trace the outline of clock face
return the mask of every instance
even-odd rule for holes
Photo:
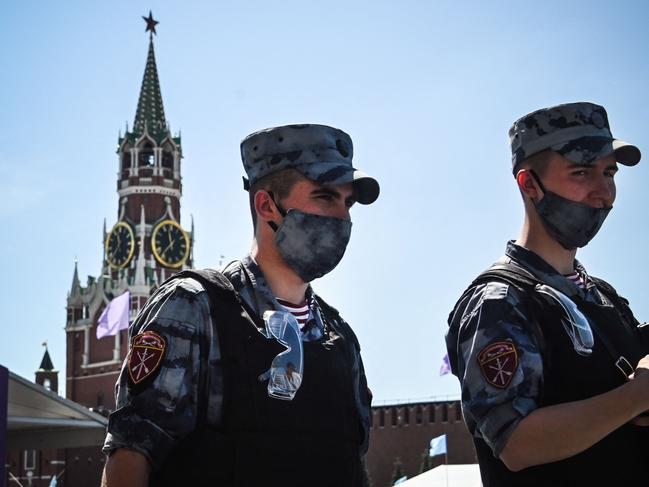
[[[163,220],[154,228],[151,240],[153,253],[157,261],[164,266],[172,268],[180,268],[186,261],[189,255],[189,239],[184,231],[177,222],[170,220]]]
[[[133,255],[135,248],[135,243],[134,234],[130,226],[123,222],[118,222],[110,232],[106,241],[106,258],[109,264],[114,268],[123,268],[129,263]]]

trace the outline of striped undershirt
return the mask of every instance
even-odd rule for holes
[[[569,274],[565,274],[564,276],[580,288],[585,290],[586,288],[586,284],[583,277],[579,272],[575,271],[573,273]]]
[[[294,316],[296,319],[301,330],[305,326],[310,316],[310,307],[308,301],[306,300],[299,304],[295,304],[279,298],[276,298],[277,302]]]

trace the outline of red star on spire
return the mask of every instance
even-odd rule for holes
[[[151,35],[156,34],[156,26],[159,22],[155,20],[153,18],[151,10],[150,9],[149,16],[147,17],[142,16],[142,18],[146,21],[147,25],[145,32],[151,32]]]

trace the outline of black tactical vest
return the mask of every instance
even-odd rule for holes
[[[571,298],[588,319],[593,330],[595,342],[592,354],[585,356],[577,354],[561,321],[561,313],[558,306],[550,306],[540,298],[534,287],[541,282],[515,265],[499,264],[480,276],[472,285],[493,280],[500,280],[514,286],[526,295],[533,322],[528,323],[529,331],[539,344],[544,368],[542,395],[538,402],[540,407],[585,399],[611,390],[625,383],[625,374],[615,365],[621,355],[634,367],[649,351],[636,327],[637,323],[627,305],[606,282],[593,278],[598,288],[613,305],[608,306],[595,304],[578,298]],[[649,429],[626,424],[583,452],[568,459],[525,469],[519,472],[511,472],[493,453],[482,438],[474,438],[484,487],[536,486],[569,487],[614,485],[619,486],[649,486]]]
[[[171,452],[162,470],[153,474],[150,486],[269,487],[358,487],[362,486],[361,445],[369,432],[367,422],[361,418],[354,399],[357,388],[351,373],[354,355],[359,347],[355,335],[333,308],[318,299],[327,330],[322,341],[304,342],[304,373],[301,387],[292,401],[269,398],[267,391],[267,380],[260,380],[260,376],[268,370],[274,357],[286,349],[274,339],[266,338],[262,331],[265,325],[239,298],[226,278],[216,271],[185,271],[175,277],[190,277],[201,281],[210,296],[213,321],[216,325],[222,358],[224,404],[221,425],[207,425],[204,412],[208,397],[199,398],[199,423],[195,431]],[[207,392],[208,388],[204,383],[200,389]]]

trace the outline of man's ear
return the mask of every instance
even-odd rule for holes
[[[543,193],[539,187],[535,177],[530,169],[522,169],[517,172],[516,176],[516,180],[521,193],[529,198],[534,201],[542,197]]]
[[[280,217],[278,210],[268,191],[264,190],[258,190],[254,196],[254,206],[258,219],[265,221],[271,221],[278,220]]]

